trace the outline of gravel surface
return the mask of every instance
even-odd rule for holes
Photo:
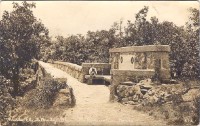
[[[55,78],[67,78],[67,83],[73,88],[76,100],[76,106],[73,108],[68,109],[64,111],[62,116],[57,118],[53,119],[58,122],[63,122],[67,125],[164,125],[167,123],[161,120],[156,120],[152,117],[144,113],[135,110],[134,111],[132,106],[130,105],[123,105],[119,103],[110,103],[109,100],[109,90],[107,86],[101,85],[88,85],[84,83],[79,82],[78,80],[72,77],[65,72],[56,68],[49,64],[48,63],[40,62],[40,66],[41,64],[46,70],[49,73]]]

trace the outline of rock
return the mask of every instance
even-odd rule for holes
[[[133,99],[133,97],[129,96],[128,99],[130,101],[134,100]]]
[[[172,94],[165,93],[164,97],[164,101],[167,102],[171,100],[171,98]]]
[[[138,97],[137,95],[134,95],[132,98],[133,101],[136,102],[137,102],[139,98]]]
[[[146,92],[149,90],[147,89],[141,89],[141,92],[143,95],[147,93]]]
[[[199,89],[193,89],[189,90],[186,94],[182,95],[183,101],[193,101],[193,100],[196,96],[200,95],[199,91],[200,91]]]
[[[131,85],[135,85],[137,84],[131,81],[127,81],[125,82],[121,82],[122,85],[133,86]]]
[[[121,89],[122,91],[126,90],[126,86],[125,85],[121,85]]]
[[[148,90],[147,94],[150,96],[152,96],[156,93],[155,92],[153,89],[149,89],[151,90]]]
[[[122,98],[122,102],[125,103],[127,103],[128,102],[128,98]]]
[[[181,94],[173,94],[172,97],[172,102],[175,103],[179,103],[183,102],[183,98],[182,98]]]
[[[144,95],[143,96],[144,99],[148,99],[148,97],[150,97],[147,93]]]
[[[131,89],[130,87],[128,91],[130,96],[133,96],[134,95],[134,91],[132,90],[132,86]]]
[[[158,99],[155,95],[150,97],[149,97],[148,101],[149,99],[149,103],[153,104],[157,102],[158,100]]]
[[[129,95],[129,93],[127,89],[125,92],[125,97],[128,97]]]
[[[59,93],[69,95],[70,92],[69,89],[61,89],[59,92]]]
[[[116,91],[118,95],[121,91],[119,89],[116,90]]]
[[[154,86],[151,85],[152,83],[151,79],[144,79],[146,80],[142,80],[138,83],[136,84],[139,85],[141,88],[150,89]]]
[[[142,80],[138,83],[146,85],[151,85],[152,83],[151,79],[147,78],[149,79]]]
[[[69,92],[67,92],[67,89],[62,89],[57,95],[53,104],[54,107],[61,107],[66,106],[70,106],[72,101],[70,97]]]
[[[118,92],[121,92],[125,90],[126,89],[125,85],[118,85],[117,88]]]
[[[127,104],[133,105],[137,105],[139,103],[132,101],[128,101]]]
[[[123,92],[117,92],[117,96],[121,97],[121,98],[125,97],[125,91],[121,91]]]
[[[171,79],[170,82],[170,84],[178,84],[178,81],[174,79]]]
[[[115,101],[119,102],[119,98],[118,97],[114,95],[114,101]]]
[[[133,92],[135,93],[139,91],[140,91],[140,86],[138,85],[136,85],[132,87]]]
[[[122,85],[118,85],[116,92],[119,97],[128,97],[133,95],[134,93],[132,89],[132,86]]]
[[[68,106],[72,103],[70,103],[70,98],[65,96],[59,96],[55,101],[53,105],[54,106]]]
[[[137,98],[143,98],[143,93],[142,95],[141,90],[137,90],[139,91],[135,92],[135,95],[139,97]]]

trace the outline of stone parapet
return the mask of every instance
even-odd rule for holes
[[[89,75],[89,69],[92,67],[96,68],[97,72],[97,75],[110,75],[111,64],[107,63],[82,63],[82,72],[84,76],[87,75]],[[84,82],[86,82],[86,78],[84,78]]]
[[[115,52],[113,53],[120,52],[170,52],[170,47],[167,45],[146,45],[144,46],[133,46],[127,47],[115,48],[109,49],[109,52],[111,53]]]
[[[53,76],[49,70],[49,69],[45,64],[44,62],[40,61],[38,61],[38,67],[36,75],[37,79],[38,87],[41,87],[42,85],[41,81],[42,82],[45,83],[47,81],[48,83],[50,79],[52,81],[54,80],[58,86],[57,87],[61,86],[58,84],[64,83],[63,87],[60,89],[59,90],[59,91],[55,93],[55,97],[53,102],[52,105],[52,106],[57,107],[62,107],[66,108],[67,107],[71,107],[75,106],[76,102],[72,87],[67,83],[67,78],[62,78],[55,76]]]
[[[79,65],[67,62],[54,61],[53,63],[52,61],[52,64],[53,66],[62,70],[66,72],[73,77],[77,79],[81,82],[83,82],[84,78],[84,76],[82,70],[82,66],[79,66]]]
[[[113,78],[112,83],[112,84],[117,85],[121,83],[119,82],[129,81],[133,81],[137,82],[144,78],[151,78],[155,75],[155,71],[153,70],[123,70],[113,69],[112,71],[111,69],[112,80]]]
[[[82,69],[83,73],[87,75],[88,73],[89,75],[89,70],[91,67],[95,67],[97,70],[97,74],[102,75],[110,75],[111,64],[109,63],[82,63]]]
[[[100,75],[110,75],[111,64],[107,63],[82,63],[82,66],[75,64],[67,62],[55,61],[50,63],[55,67],[60,69],[66,72],[73,77],[77,79],[81,82],[85,82],[86,81],[84,76],[89,74],[89,70],[91,67],[95,67],[97,70],[97,74]]]

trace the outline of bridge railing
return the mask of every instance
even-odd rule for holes
[[[86,80],[85,76],[88,75],[89,75],[89,70],[92,66],[96,68],[97,70],[97,74],[100,75],[110,75],[111,64],[107,63],[82,63],[82,66],[75,64],[67,62],[57,61],[53,61],[55,62],[48,62],[50,63],[55,67],[56,67],[66,72],[73,77],[77,79],[81,82],[86,82]]]
[[[53,66],[58,68],[66,72],[73,77],[77,79],[81,82],[83,82],[84,76],[82,72],[82,66],[79,66],[79,65],[67,62],[55,61],[54,62],[50,62]]]

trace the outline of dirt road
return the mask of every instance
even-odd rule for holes
[[[133,108],[129,105],[123,105],[119,103],[110,103],[109,100],[109,88],[103,85],[88,85],[84,83],[79,82],[78,80],[72,77],[65,72],[56,68],[51,65],[47,63],[40,62],[41,65],[55,78],[67,78],[67,83],[73,88],[76,99],[76,106],[65,111],[64,112],[63,116],[58,118],[54,118],[54,120],[59,122],[60,121],[67,123],[65,124],[74,125],[165,125],[165,122],[164,122],[160,120],[156,120],[144,113],[142,113],[132,109]]]

